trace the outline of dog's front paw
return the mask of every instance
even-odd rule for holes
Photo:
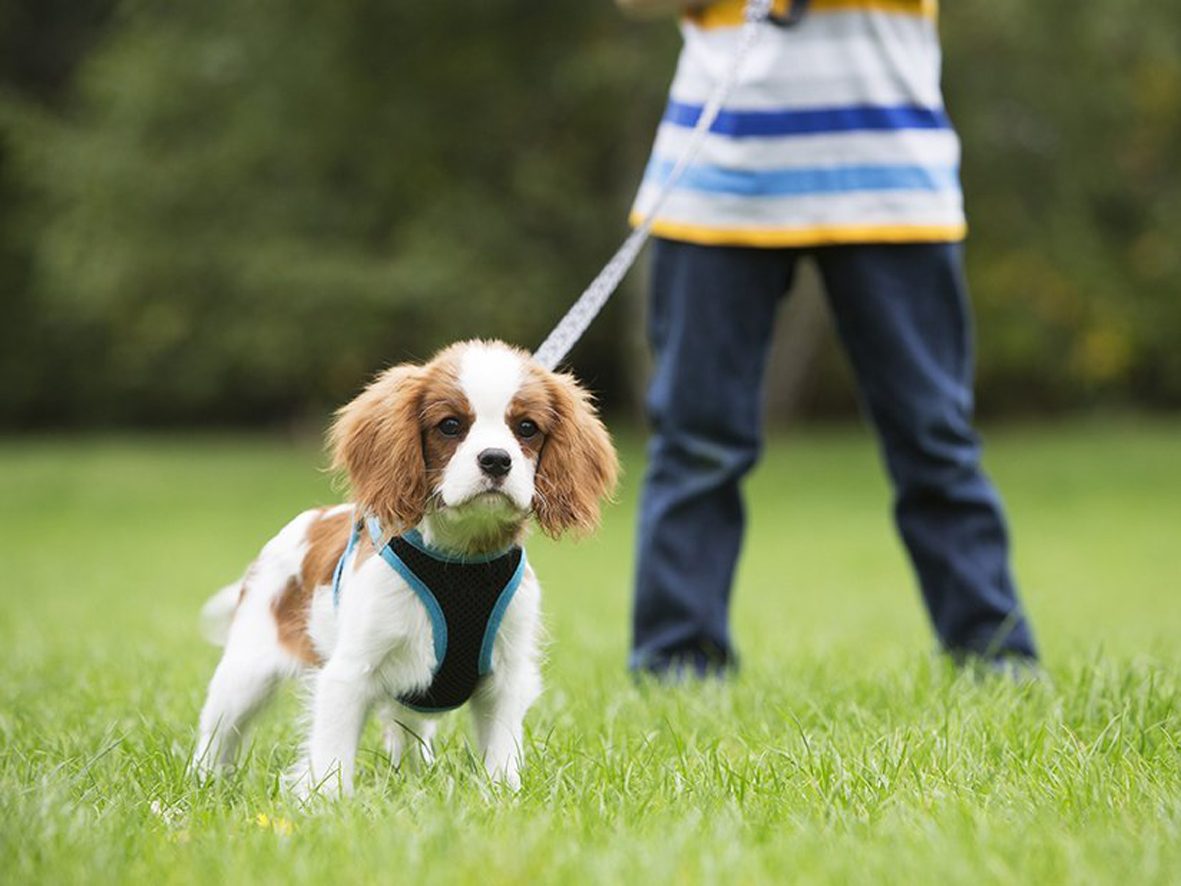
[[[291,769],[282,778],[282,787],[296,798],[302,802],[306,802],[316,794],[316,786],[312,778],[310,767],[305,759]]]
[[[519,791],[521,784],[518,762],[514,756],[497,763],[486,762],[486,770],[492,783],[506,788],[514,792]]]
[[[309,760],[305,759],[290,769],[283,780],[284,787],[302,802],[308,802],[314,797],[333,799],[353,794],[351,781],[342,777],[339,764],[332,766],[325,775],[320,775],[318,770]]]
[[[203,785],[211,781],[217,773],[216,768],[208,764],[203,757],[199,755],[195,755],[192,760],[189,767],[189,772],[192,778],[199,784]]]
[[[515,770],[506,773],[499,779],[499,783],[510,790],[515,793],[520,790],[521,784],[519,773]]]
[[[198,748],[191,760],[188,771],[198,784],[205,784],[220,776],[226,775],[232,772],[234,764],[227,762],[219,762],[214,749],[208,746]]]

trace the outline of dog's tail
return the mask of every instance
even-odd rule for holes
[[[241,595],[243,580],[239,580],[222,588],[205,602],[201,610],[200,617],[200,630],[206,640],[216,645],[224,646],[227,640],[230,626]]]

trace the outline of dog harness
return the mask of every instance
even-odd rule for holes
[[[464,557],[429,547],[416,529],[385,542],[379,521],[373,516],[364,521],[375,549],[383,560],[403,578],[423,603],[431,620],[436,664],[429,687],[398,699],[401,704],[421,712],[437,712],[458,708],[471,697],[481,676],[491,672],[493,645],[504,614],[521,581],[527,561],[520,545],[486,556]],[[345,565],[359,541],[363,520],[355,521],[347,545],[336,566],[333,578],[333,606],[339,607],[340,583]]]

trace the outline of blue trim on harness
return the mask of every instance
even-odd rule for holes
[[[445,616],[438,600],[431,590],[398,555],[383,534],[379,519],[370,515],[364,522],[374,547],[384,561],[402,577],[424,605],[430,618],[436,662],[434,673],[442,666],[448,647],[448,630]],[[484,629],[478,658],[478,673],[482,676],[491,672],[494,644],[504,615],[523,579],[527,563],[523,548],[520,559],[511,577],[499,593]],[[441,550],[427,544],[418,530],[411,530],[399,537],[409,545],[432,559],[447,563],[486,563],[507,555],[513,548],[487,555],[465,556]],[[359,542],[362,520],[358,519],[354,522],[346,547],[338,561],[333,576],[332,592],[334,609],[339,607],[341,581],[346,564]],[[418,711],[432,712],[450,709],[418,706],[399,699],[399,703]]]
[[[509,581],[501,592],[487,623],[481,646],[479,664],[479,674],[484,675],[491,671],[491,661],[495,638],[506,610],[522,580],[527,561],[523,548],[521,557],[517,567]]]
[[[332,589],[332,597],[334,610],[339,607],[340,583],[345,565],[348,558],[352,554],[359,539],[359,533],[360,525],[359,521],[355,521],[352,527],[346,548],[338,560],[333,574]]]
[[[418,529],[411,529],[400,537],[414,548],[436,560],[452,563],[484,563],[493,561],[508,554],[512,548],[508,548],[486,555],[462,555],[427,545]],[[377,518],[369,518],[373,521]]]
[[[447,626],[440,604],[433,593],[396,554],[386,541],[377,518],[370,516],[366,522],[372,543],[379,554],[407,583],[420,599],[427,610],[432,624],[433,642],[436,659],[436,668],[442,663],[447,649]]]

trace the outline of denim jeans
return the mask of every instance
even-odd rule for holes
[[[735,664],[728,620],[731,585],[745,525],[739,481],[757,461],[760,449],[762,381],[776,309],[790,287],[796,262],[806,253],[817,260],[835,323],[854,370],[862,404],[877,432],[893,488],[896,525],[912,561],[933,627],[944,648],[953,653],[1036,655],[1031,632],[1019,604],[1009,565],[1007,531],[1000,500],[979,466],[980,445],[973,428],[973,360],[970,317],[959,243],[835,245],[808,250],[707,246],[657,239],[652,246],[653,273],[648,333],[656,362],[646,401],[652,432],[641,503],[634,599],[632,668],[656,671],[685,666],[702,672]]]

